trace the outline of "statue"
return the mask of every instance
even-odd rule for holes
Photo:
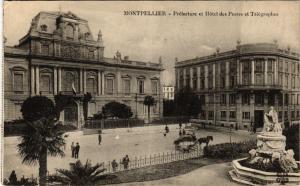
[[[278,121],[278,117],[277,112],[273,109],[275,108],[271,106],[270,109],[269,113],[265,113],[264,118],[264,124],[262,132],[272,132],[281,133],[282,131],[282,129],[280,123]]]

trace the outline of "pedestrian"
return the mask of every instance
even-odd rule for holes
[[[179,132],[179,136],[183,135],[182,134],[182,130],[180,128]]]
[[[17,177],[15,171],[16,170],[12,170],[12,171],[9,177],[9,183],[12,185],[16,185],[17,183]]]
[[[80,146],[78,142],[76,143],[75,152],[75,158],[78,159],[79,158],[79,154]]]
[[[183,128],[182,135],[186,135],[186,132]]]
[[[98,144],[101,145],[102,138],[101,133],[99,133],[98,138]]]
[[[180,121],[179,123],[179,127],[181,130],[182,126],[182,123]]]
[[[166,124],[165,129],[166,133],[168,133],[169,132],[169,128]]]
[[[76,157],[75,156],[75,145],[73,141],[71,145],[72,158]]]
[[[118,164],[115,159],[111,162],[111,164],[113,172],[116,172],[118,165]]]
[[[129,169],[128,168],[129,160],[130,162],[128,155],[127,155],[123,158],[122,163],[123,165],[125,170]]]

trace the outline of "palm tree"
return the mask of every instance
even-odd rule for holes
[[[64,131],[60,130],[62,125],[57,124],[57,119],[56,110],[53,101],[48,98],[44,96],[35,96],[28,98],[23,102],[21,110],[25,122],[25,126],[23,129],[21,139],[20,137],[21,142],[17,146],[19,154],[23,158],[22,162],[30,165],[35,164],[38,162],[39,166],[39,185],[43,186],[46,185],[47,165],[47,155],[55,156],[59,156],[63,157],[64,153],[61,148],[66,143],[62,135]]]
[[[150,122],[150,107],[154,105],[155,101],[153,97],[149,95],[147,95],[144,99],[144,100],[143,104],[147,106],[148,108],[148,122]]]
[[[99,175],[107,169],[103,168],[103,163],[92,166],[88,159],[84,166],[79,159],[76,163],[70,164],[70,170],[62,169],[57,169],[57,174],[52,176],[50,176],[50,180],[56,182],[63,183],[61,184],[80,185],[94,185],[98,181],[105,178],[107,176],[105,175]]]
[[[59,156],[63,157],[64,153],[60,148],[65,145],[64,139],[62,136],[63,132],[59,129],[61,125],[55,125],[56,121],[46,118],[42,118],[32,122],[26,122],[26,126],[23,131],[21,138],[21,143],[17,145],[19,153],[23,159],[22,162],[30,165],[34,164],[39,163],[39,185],[43,186],[46,185],[47,165],[47,155],[55,156]]]

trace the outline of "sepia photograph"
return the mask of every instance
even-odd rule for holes
[[[300,1],[294,1],[145,1],[141,2],[135,1],[4,1],[3,6],[3,58],[1,67],[2,75],[2,92],[1,181],[2,185],[39,185],[44,186],[81,185],[170,186],[223,186],[300,185]]]

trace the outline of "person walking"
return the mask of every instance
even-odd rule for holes
[[[72,158],[76,157],[75,156],[75,145],[73,141],[71,145]]]
[[[182,123],[180,121],[179,123],[179,127],[181,130],[182,126]]]
[[[116,172],[118,165],[118,164],[115,159],[111,162],[111,164],[113,172]]]
[[[101,145],[102,139],[101,133],[99,133],[98,138],[98,144]]]
[[[78,159],[79,158],[79,154],[80,146],[78,142],[77,143],[75,149],[75,158]]]
[[[123,158],[122,163],[123,165],[125,170],[129,169],[128,168],[129,162],[130,161],[128,155],[127,155]]]
[[[9,183],[13,185],[17,184],[17,177],[15,171],[16,170],[12,170],[12,171],[9,177]]]
[[[182,135],[185,135],[186,133],[186,132],[183,128]]]
[[[165,128],[165,132],[168,133],[169,132],[169,128],[166,124]]]
[[[183,135],[182,134],[182,130],[180,128],[179,132],[179,136]]]

